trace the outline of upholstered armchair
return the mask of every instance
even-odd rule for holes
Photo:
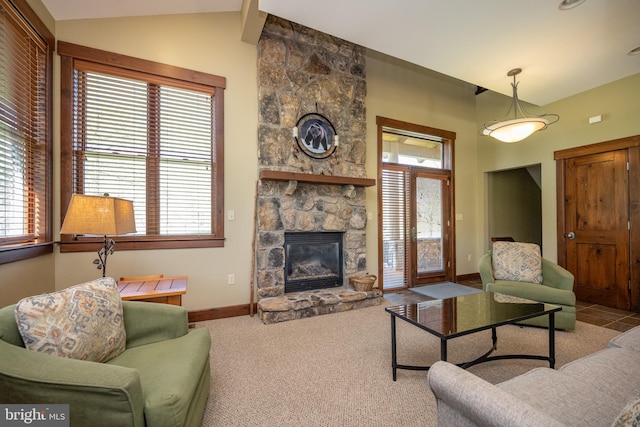
[[[48,351],[27,350],[17,323],[16,304],[0,309],[0,402],[15,404],[69,404],[71,426],[192,427],[200,426],[208,395],[210,382],[210,368],[209,361],[210,337],[206,328],[188,329],[187,311],[182,307],[146,302],[122,301],[122,317],[116,316],[116,320],[123,320],[126,337],[125,347],[120,354],[104,362],[97,362],[53,355]],[[75,301],[83,296],[69,293],[62,296],[68,301]],[[107,313],[105,303],[100,311],[101,317]]]
[[[482,256],[479,261],[479,271],[485,291],[490,291],[550,304],[561,306],[563,310],[555,314],[555,329],[570,330],[575,329],[576,313],[575,307],[576,297],[573,291],[574,279],[572,274],[560,266],[544,258],[540,258],[541,264],[541,283],[536,283],[514,280],[496,279],[494,273],[493,250]],[[548,327],[548,320],[547,315],[521,322],[530,325]]]

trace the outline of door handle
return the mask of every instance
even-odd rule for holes
[[[570,232],[565,236],[570,240],[576,239],[575,238],[575,234],[574,232]]]
[[[411,236],[413,241],[415,242],[417,239],[417,232],[416,227],[412,227],[411,230]]]

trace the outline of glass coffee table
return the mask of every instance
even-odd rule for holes
[[[440,338],[440,360],[447,361],[447,342],[451,339],[485,330],[492,329],[492,346],[488,352],[471,361],[457,364],[464,369],[488,361],[506,359],[532,359],[548,361],[551,368],[555,367],[555,313],[562,309],[558,306],[540,303],[493,292],[483,292],[456,297],[384,308],[391,316],[392,363],[393,378],[395,382],[397,369],[414,370],[427,370],[431,367],[397,364],[396,319],[400,319],[416,326]],[[548,332],[549,356],[520,354],[489,356],[497,347],[497,339],[496,328],[503,325],[517,323],[521,321],[545,315],[548,316]]]

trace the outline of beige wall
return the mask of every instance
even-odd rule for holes
[[[48,254],[36,258],[0,265],[0,308],[15,303],[21,299],[28,296],[55,291],[55,285],[54,274],[55,266],[54,254]]]
[[[476,150],[477,138],[474,86],[453,79],[379,54],[370,52],[367,58],[367,176],[377,178],[377,138],[376,115],[384,117],[456,132],[455,151],[455,212],[463,217],[456,222],[457,274],[476,273],[479,250],[478,243],[477,195],[474,183],[476,179]],[[374,219],[367,224],[367,263],[369,272],[377,274],[377,191],[375,187],[367,189],[367,211],[372,213]],[[466,260],[471,254],[471,261]]]
[[[505,115],[509,98],[490,92],[475,96],[471,85],[371,52],[367,58],[367,177],[377,177],[375,116],[382,116],[456,132],[455,153],[456,213],[463,216],[457,222],[457,274],[477,273],[477,261],[487,244],[485,172],[513,168],[538,163],[542,164],[543,250],[547,258],[556,259],[555,166],[553,150],[640,134],[640,74],[546,106],[544,110],[561,114],[560,122],[520,143],[504,144],[478,135],[479,123]],[[163,273],[190,275],[189,288],[183,304],[190,310],[246,304],[249,300],[255,185],[257,170],[257,108],[256,47],[240,41],[240,13],[61,21],[55,22],[56,39],[223,76],[227,78],[225,97],[225,210],[235,210],[236,221],[225,220],[225,248],[177,250],[118,251],[109,259],[108,272],[111,276]],[[62,288],[100,276],[92,263],[95,253],[60,254],[56,254],[0,266],[0,306],[11,303],[24,296]],[[367,225],[367,264],[369,273],[377,273],[377,214],[376,187],[367,188],[367,210],[373,218]],[[56,57],[54,100],[54,190],[55,195],[54,228],[59,229],[59,105],[58,62]],[[596,125],[587,125],[588,117],[602,113],[604,121]],[[229,273],[236,274],[236,285],[226,285]],[[44,20],[53,25],[49,17]]]
[[[109,260],[107,272],[113,276],[160,273],[189,275],[189,289],[183,304],[191,310],[248,303],[256,172],[257,96],[255,46],[240,42],[240,13],[219,14],[62,21],[56,22],[56,39],[225,76],[228,84],[225,94],[225,208],[235,210],[236,221],[225,221],[226,245],[221,249],[164,250],[146,251],[117,251]],[[376,177],[376,137],[375,116],[379,115],[457,132],[456,148],[457,212],[463,214],[463,221],[457,221],[458,235],[458,274],[471,273],[477,271],[476,204],[475,188],[466,184],[475,180],[476,134],[473,86],[373,53],[367,59],[368,92],[367,99],[367,176]],[[97,277],[99,273],[92,264],[95,253],[61,253],[55,252],[55,287],[59,289]],[[368,225],[368,272],[377,273],[377,216],[376,187],[367,190],[367,209],[374,218]],[[55,186],[56,190],[55,227],[59,228],[59,170],[58,83],[56,83],[55,116]],[[15,263],[13,268],[23,271],[23,281],[33,281],[33,274]],[[228,273],[236,274],[236,285],[226,285]],[[58,81],[58,60],[54,79]],[[472,255],[472,261],[467,261],[467,254]]]
[[[519,143],[506,144],[487,137],[478,136],[478,165],[477,188],[478,194],[486,195],[486,172],[506,169],[540,163],[542,170],[542,198],[543,252],[546,258],[557,261],[556,218],[556,180],[554,151],[640,134],[640,74],[632,76],[553,103],[545,106],[541,109],[530,108],[531,113],[544,111],[561,115],[559,122]],[[477,97],[478,126],[490,119],[501,119],[506,113],[510,103],[509,98],[490,92],[485,92]],[[486,224],[486,196],[479,196],[480,205],[478,210],[479,224]],[[589,126],[588,118],[596,115],[603,115],[603,122]],[[486,225],[482,225],[484,242],[488,241]],[[527,84],[525,79],[521,84]]]
[[[55,32],[55,20],[43,4],[41,0],[25,0],[28,4],[40,18],[45,26],[50,30],[53,35]]]
[[[257,123],[256,46],[240,42],[240,13],[229,13],[63,21],[56,22],[56,39],[226,77],[227,85],[225,92],[225,210],[235,210],[235,221],[228,221],[225,211],[225,248],[131,251],[117,251],[108,260],[107,274],[112,276],[157,274],[189,276],[188,294],[183,298],[183,305],[190,310],[246,304],[249,300],[251,261],[251,248],[254,212],[254,190],[257,177],[256,145]],[[55,260],[56,289],[60,289],[98,276],[99,272],[92,263],[95,253],[57,253]],[[55,153],[59,153],[59,132],[56,119]],[[59,198],[56,190],[56,227],[59,227]],[[235,274],[235,285],[227,285],[227,274]],[[56,100],[56,111],[60,108]]]

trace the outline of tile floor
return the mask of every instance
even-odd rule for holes
[[[576,316],[577,320],[587,323],[596,325],[623,332],[636,326],[640,325],[640,313],[637,313],[590,303],[577,301],[576,306]],[[407,290],[401,290],[396,292],[385,293],[383,298],[398,304],[404,304],[415,303],[429,299],[429,297]],[[457,283],[477,288],[482,288],[481,282],[477,281],[461,281]]]

